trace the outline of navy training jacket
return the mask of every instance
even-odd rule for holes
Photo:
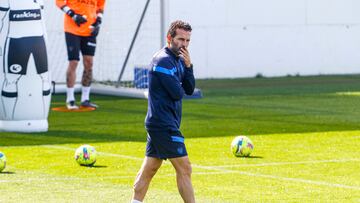
[[[195,81],[193,73],[193,68],[186,68],[183,60],[175,55],[168,47],[164,47],[154,55],[150,66],[149,75],[149,85],[148,108],[147,114],[145,120],[145,126],[147,130],[154,131],[165,131],[169,130],[174,131],[178,131],[180,127],[182,112],[182,99],[185,92],[188,96],[193,93],[195,86]]]

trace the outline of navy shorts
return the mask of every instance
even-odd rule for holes
[[[37,36],[39,37],[34,37],[12,38],[8,38],[8,49],[7,54],[8,73],[26,75],[27,71],[27,67],[29,59],[32,54],[35,64],[37,73],[40,74],[44,73],[48,71],[48,65],[46,49],[45,41],[43,36]]]
[[[159,158],[162,159],[175,158],[180,157],[187,156],[187,153],[186,148],[184,142],[184,138],[181,133],[182,132],[176,131],[178,132],[168,131],[149,131],[148,129],[147,141],[146,152],[146,156],[151,157]]]
[[[67,45],[68,60],[75,60],[79,61],[80,60],[79,53],[81,50],[82,55],[86,55],[93,56],[95,55],[96,43],[96,37],[92,36],[86,37],[82,36],[78,36],[70,33],[65,32],[66,45]]]

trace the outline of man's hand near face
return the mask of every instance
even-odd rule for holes
[[[180,47],[179,53],[180,51],[180,55],[179,55],[184,61],[186,67],[189,68],[191,67],[191,60],[189,52],[187,48],[185,47],[181,48]]]

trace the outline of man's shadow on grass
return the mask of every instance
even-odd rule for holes
[[[1,173],[0,171],[0,175],[3,174],[17,174],[15,172],[9,171],[2,171]]]
[[[109,166],[101,165],[80,165],[81,167],[92,168],[106,168]]]
[[[259,156],[238,156],[240,157],[235,157],[237,158],[250,159],[262,159],[265,157]]]

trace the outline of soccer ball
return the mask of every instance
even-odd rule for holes
[[[78,164],[85,166],[92,166],[96,161],[97,153],[94,147],[93,147],[89,145],[81,145],[75,152],[75,160],[76,160]]]
[[[236,137],[235,137],[231,144],[231,150],[233,154],[237,157],[247,157],[250,155],[254,148],[254,146],[252,142],[248,137],[244,136],[238,136]]]
[[[0,152],[0,172],[4,170],[6,166],[6,157],[4,153]]]

